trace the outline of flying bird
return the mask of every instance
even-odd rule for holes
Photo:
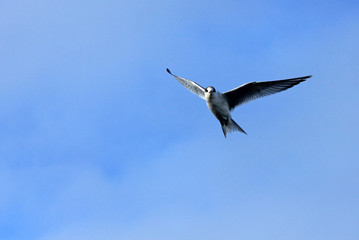
[[[235,107],[253,100],[286,90],[302,82],[311,77],[312,75],[282,80],[259,82],[253,82],[247,83],[224,93],[218,92],[214,87],[210,86],[204,88],[198,84],[192,81],[175,75],[167,68],[167,72],[172,75],[175,79],[190,91],[205,100],[209,109],[219,121],[221,125],[224,136],[226,137],[228,132],[239,131],[245,134],[247,134],[232,118],[230,113]]]

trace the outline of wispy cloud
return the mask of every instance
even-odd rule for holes
[[[358,38],[356,3],[325,2],[326,8],[311,2],[292,3],[279,1],[267,3],[260,2],[150,1],[106,2],[37,1],[30,3],[6,3],[1,7],[0,70],[0,159],[0,238],[9,239],[242,239],[317,239],[356,239],[359,234],[356,225],[358,221],[357,160],[357,119]],[[233,134],[224,140],[219,124],[208,111],[204,101],[189,93],[165,72],[166,67],[205,86],[211,84],[224,91],[249,81],[260,81],[314,74],[312,79],[287,92],[242,106],[233,113],[233,117],[250,135]]]

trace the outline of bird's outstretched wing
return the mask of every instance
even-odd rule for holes
[[[205,99],[205,90],[203,87],[196,83],[190,80],[180,77],[177,76],[171,73],[171,72],[167,67],[166,71],[170,74],[179,82],[185,87],[193,93],[197,95],[203,99]]]
[[[261,82],[253,82],[245,84],[227,92],[223,93],[227,99],[229,104],[229,108],[232,109],[238,105],[254,100],[258,98],[273,94],[279,92],[283,91],[292,87],[302,82],[311,77],[311,75],[307,76],[281,80]]]

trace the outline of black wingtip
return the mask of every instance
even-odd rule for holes
[[[302,77],[302,81],[304,81],[312,77],[312,75],[310,75]]]
[[[167,72],[172,75],[171,71],[167,68],[166,67]]]
[[[308,75],[308,76],[301,77],[301,80],[300,78],[299,82],[303,82],[312,77],[312,75]]]

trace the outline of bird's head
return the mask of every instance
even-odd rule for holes
[[[215,88],[211,86],[210,86],[206,88],[205,91],[206,92],[211,94],[212,93],[216,92]]]

